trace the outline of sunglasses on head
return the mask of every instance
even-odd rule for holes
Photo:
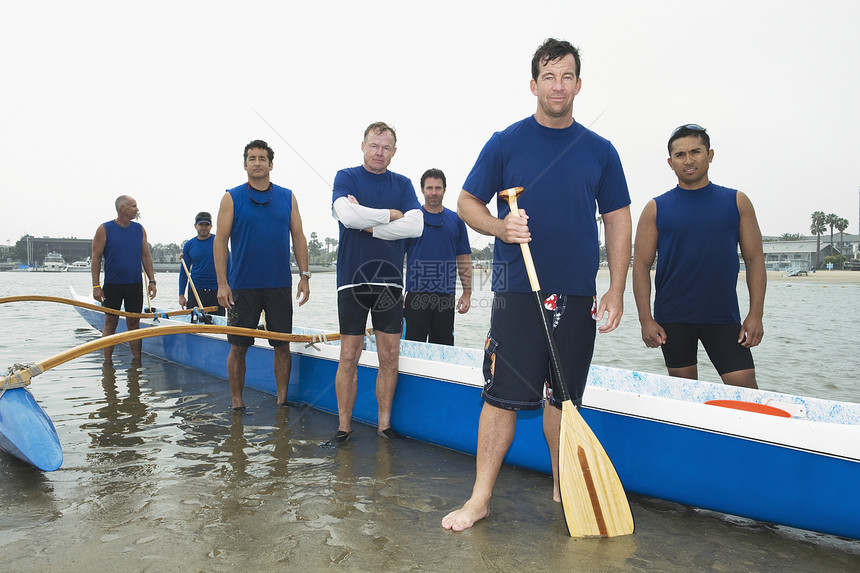
[[[676,128],[672,133],[670,137],[674,137],[678,132],[684,129],[701,132],[706,132],[706,129],[701,126],[697,124],[686,124]]]

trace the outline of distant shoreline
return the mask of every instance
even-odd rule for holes
[[[781,271],[767,271],[767,277],[769,282],[782,281],[780,282],[792,283],[796,282],[801,283],[840,284],[860,284],[860,271],[829,270],[821,270],[814,273],[809,273],[805,276],[796,276],[790,277],[784,276]],[[745,280],[745,272],[742,271],[739,275],[739,280]]]
[[[767,278],[769,283],[779,282],[790,283],[803,283],[836,284],[842,285],[849,284],[860,284],[860,271],[822,270],[814,273],[810,273],[806,276],[798,276],[790,277],[784,276],[781,271],[767,271]],[[598,272],[598,277],[608,277],[609,273],[608,269],[602,268]],[[739,281],[746,281],[746,276],[745,271],[740,271],[738,278]],[[628,273],[628,281],[632,280],[632,269]]]

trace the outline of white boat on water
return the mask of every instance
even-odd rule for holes
[[[42,269],[45,272],[62,272],[66,270],[67,265],[61,254],[56,252],[50,252],[46,257]]]
[[[84,261],[76,261],[70,264],[66,268],[66,272],[90,272],[91,268],[90,256]]]

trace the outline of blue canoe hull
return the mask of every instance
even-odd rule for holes
[[[58,435],[52,421],[26,388],[7,389],[0,399],[0,449],[19,459],[45,471],[54,471],[62,467],[63,455]]]
[[[786,395],[593,366],[581,413],[610,456],[627,491],[763,521],[860,539],[860,493],[854,485],[860,482],[860,405]],[[470,454],[476,453],[478,420],[482,406],[480,357],[463,364],[449,363],[459,350],[404,342],[392,421],[394,429],[408,437]],[[289,399],[332,413],[338,412],[334,384],[338,353],[336,344],[320,344],[317,349],[294,343]],[[146,352],[225,380],[228,343],[221,336],[186,334],[144,339],[143,348]],[[546,473],[551,472],[548,448],[544,440],[540,412],[519,412],[516,435],[505,462]],[[371,341],[360,362],[354,420],[375,425],[377,408],[375,397],[376,363]],[[272,350],[265,343],[248,349],[246,386],[273,395]],[[779,405],[793,412],[791,419],[704,405],[705,399],[735,399]],[[99,313],[77,309],[97,329],[104,317]]]

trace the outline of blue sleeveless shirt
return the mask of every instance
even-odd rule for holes
[[[677,187],[655,198],[657,209],[656,219],[658,235],[655,287],[654,317],[657,322],[674,323],[731,324],[740,322],[737,293],[737,283],[739,268],[738,248],[740,215],[737,206],[737,191],[710,183],[701,189],[687,190]]]
[[[104,267],[104,284],[140,284],[142,280],[142,265],[141,256],[143,244],[143,227],[138,223],[131,221],[128,227],[123,227],[112,220],[103,224],[106,232],[106,240],[103,254],[105,262]]]
[[[293,286],[290,264],[290,231],[292,200],[292,190],[271,184],[271,194],[250,189],[248,182],[227,191],[233,199],[233,220],[230,237],[231,249],[231,268],[228,281],[231,289],[281,288]]]

